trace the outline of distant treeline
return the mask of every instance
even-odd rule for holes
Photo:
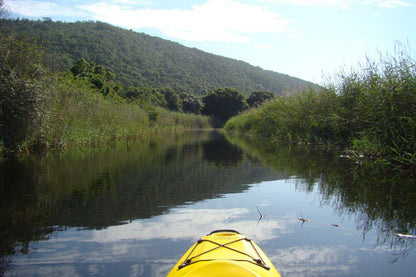
[[[286,142],[300,144],[320,144],[345,150],[343,156],[355,159],[359,162],[363,159],[368,158],[381,164],[392,166],[398,169],[416,171],[416,66],[415,61],[407,51],[398,50],[393,56],[381,56],[378,61],[372,61],[368,59],[366,64],[359,71],[348,73],[340,73],[337,79],[333,84],[322,90],[309,90],[295,96],[279,97],[259,108],[251,110],[228,121],[225,126],[226,131],[255,136],[267,137],[273,142]]]
[[[142,105],[147,105],[164,108],[171,111],[188,113],[189,114],[204,114],[210,116],[221,125],[230,118],[250,107],[256,107],[269,100],[275,97],[273,93],[265,91],[258,91],[254,92],[247,98],[238,90],[234,88],[219,88],[212,91],[203,97],[185,93],[178,93],[169,87],[158,88],[140,87],[127,87],[116,81],[115,80],[116,75],[108,70],[102,65],[97,65],[92,62],[88,62],[81,57],[70,70],[74,78],[83,80],[90,83],[91,87],[106,96],[120,97],[129,102],[133,102]]]
[[[44,48],[39,46],[29,37],[0,36],[0,76],[2,81],[0,85],[0,143],[6,152],[16,153],[53,148],[64,148],[68,146],[84,146],[116,139],[129,139],[144,135],[151,131],[167,129],[211,128],[221,126],[226,120],[250,107],[255,107],[274,97],[273,93],[262,91],[254,92],[246,99],[242,93],[234,88],[222,88],[214,90],[203,97],[185,93],[178,93],[170,87],[161,87],[157,88],[125,86],[117,80],[116,75],[104,67],[81,58],[65,72],[53,72],[45,65],[51,58]]]

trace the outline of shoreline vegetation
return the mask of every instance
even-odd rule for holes
[[[201,129],[212,128],[211,118],[200,114],[188,114],[177,111],[171,111],[146,101],[136,99],[132,100],[119,96],[120,84],[113,81],[114,75],[103,67],[81,60],[70,71],[58,73],[48,71],[43,64],[43,59],[48,56],[41,49],[26,39],[22,40],[9,37],[0,36],[0,71],[1,79],[0,88],[1,92],[0,107],[0,148],[4,155],[17,155],[53,149],[61,150],[66,148],[83,147],[88,147],[116,140],[126,141],[140,139],[153,133],[189,129]],[[80,69],[79,64],[85,67]]]
[[[404,172],[416,173],[416,64],[409,51],[405,51],[400,45],[393,55],[380,56],[379,60],[374,61],[368,58],[365,64],[360,65],[361,69],[355,70],[350,73],[340,72],[332,84],[320,90],[311,89],[293,96],[278,97],[257,108],[252,109],[231,119],[225,124],[224,129],[227,133],[266,138],[272,143],[282,144],[287,143],[304,145],[315,144],[338,150],[342,157],[351,158],[361,163],[365,160]]]
[[[102,65],[87,61],[81,57],[65,72],[57,72],[52,70],[55,57],[29,36],[0,35],[0,151],[4,156],[55,150],[90,147],[113,141],[127,141],[140,140],[154,133],[190,129],[210,129],[224,125],[223,132],[266,139],[272,144],[320,145],[338,151],[340,156],[353,159],[359,163],[367,160],[401,171],[416,174],[416,65],[410,51],[399,45],[393,54],[382,56],[377,60],[367,59],[366,63],[348,73],[341,72],[325,87],[312,86],[284,96],[265,91],[254,92],[247,98],[236,88],[218,88],[203,96],[176,91],[170,87],[131,87],[118,82],[115,75]]]

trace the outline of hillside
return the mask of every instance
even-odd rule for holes
[[[80,58],[102,65],[116,74],[116,79],[127,86],[140,87],[170,87],[177,92],[183,92],[198,95],[204,95],[214,89],[222,87],[232,87],[236,88],[246,95],[256,91],[264,90],[279,94],[291,92],[314,84],[287,75],[261,69],[244,62],[207,53],[194,48],[189,48],[174,42],[116,27],[100,22],[77,22],[73,23],[55,22],[49,20],[37,21],[19,20],[2,20],[1,24],[0,33],[17,36],[28,36],[33,37],[37,44],[42,45],[52,57],[48,63],[49,68],[59,71],[66,71]]]

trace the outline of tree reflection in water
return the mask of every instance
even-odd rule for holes
[[[29,253],[29,242],[47,239],[53,231],[70,227],[98,229],[121,224],[140,218],[148,218],[162,214],[170,208],[187,203],[213,198],[223,194],[244,191],[249,186],[243,185],[258,181],[276,179],[276,174],[271,170],[243,161],[243,151],[228,143],[223,136],[216,133],[201,131],[155,136],[139,144],[123,145],[115,145],[106,149],[96,149],[81,151],[71,151],[39,157],[28,157],[22,160],[7,160],[0,164],[0,196],[2,207],[0,232],[2,267],[6,266],[5,255],[17,253]]]
[[[402,257],[406,256],[412,249],[416,248],[416,239],[409,237],[401,237],[396,234],[406,234],[415,235],[416,225],[416,179],[412,176],[396,172],[386,171],[383,167],[368,163],[357,164],[352,161],[341,159],[336,153],[319,148],[299,146],[284,146],[274,145],[258,139],[254,140],[249,138],[241,139],[236,137],[226,136],[230,141],[239,146],[246,152],[260,159],[264,165],[298,178],[297,189],[309,193],[315,190],[316,185],[321,197],[321,205],[331,205],[339,216],[354,216],[356,220],[356,228],[363,233],[363,240],[366,233],[373,229],[377,231],[378,236],[377,245],[387,245],[396,252],[393,262]]]
[[[39,157],[30,157],[20,160],[6,160],[0,164],[0,198],[2,210],[0,221],[0,249],[1,263],[0,276],[7,268],[9,255],[19,253],[25,254],[30,253],[30,242],[48,239],[53,231],[74,227],[84,229],[102,229],[139,219],[151,218],[165,213],[174,207],[207,199],[212,199],[225,194],[244,192],[252,184],[263,181],[293,178],[296,182],[296,191],[310,193],[318,191],[321,205],[330,206],[340,216],[355,217],[357,229],[364,234],[371,230],[377,230],[378,236],[377,245],[387,246],[396,252],[391,262],[396,262],[410,253],[416,247],[416,239],[397,236],[397,233],[415,235],[416,210],[415,204],[416,194],[414,177],[397,174],[393,175],[379,168],[355,164],[340,158],[336,154],[318,149],[276,146],[266,142],[228,137],[209,132],[194,132],[152,137],[138,144],[116,145],[103,150],[71,151]],[[330,222],[327,228],[342,227],[336,222]],[[272,219],[268,217],[258,224],[260,228]],[[304,227],[314,221],[304,210],[305,219],[312,219]],[[256,207],[252,206],[253,212],[257,216]],[[291,220],[296,222],[296,215]]]

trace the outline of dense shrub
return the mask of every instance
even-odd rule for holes
[[[43,136],[42,124],[47,115],[45,110],[48,99],[48,86],[46,81],[45,83],[46,72],[42,64],[42,55],[40,50],[28,40],[18,40],[0,35],[0,139],[3,143],[5,148],[11,151],[18,151],[20,147],[34,142]]]
[[[232,88],[220,88],[222,89],[217,89],[211,92],[203,98],[204,106],[202,112],[207,115],[215,117],[224,122],[230,118],[245,110],[248,106],[246,102],[242,93],[236,89]]]

